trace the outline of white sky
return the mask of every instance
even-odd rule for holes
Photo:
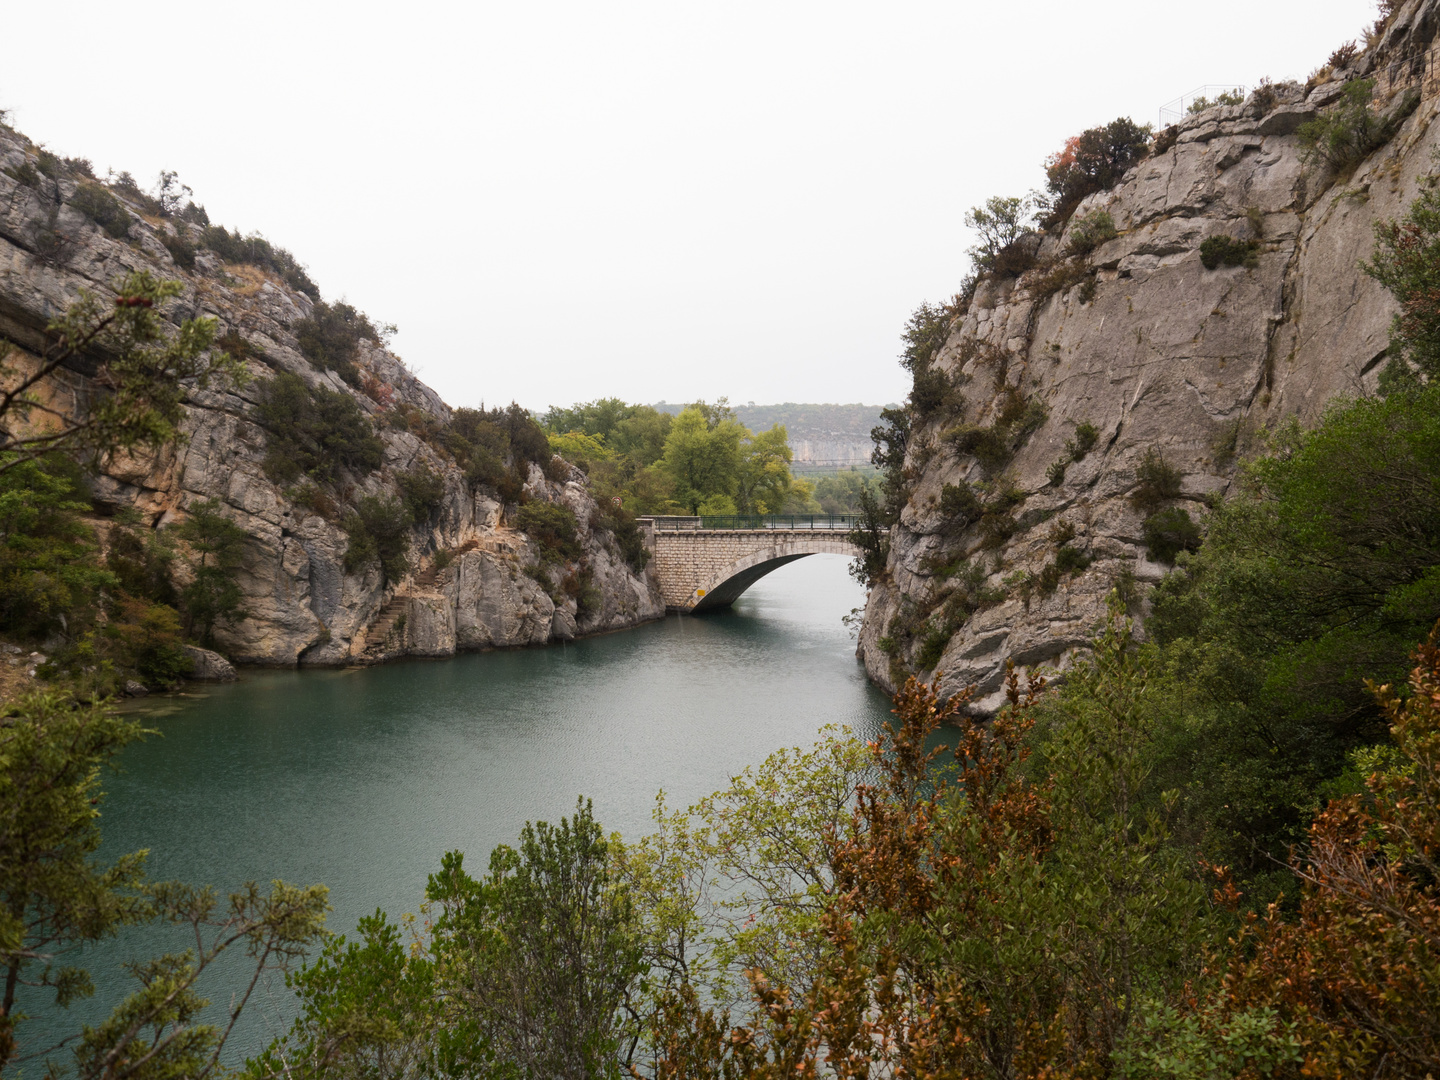
[[[0,72],[0,102],[20,130],[55,151],[151,180],[162,167],[177,170],[217,222],[264,234],[297,254],[328,298],[342,297],[400,329],[395,349],[453,405],[518,401],[532,409],[611,395],[637,401],[896,401],[908,387],[895,359],[902,324],[919,301],[952,295],[966,269],[964,211],[992,194],[1021,194],[1042,182],[1041,161],[1073,133],[1123,114],[1154,123],[1159,105],[1201,84],[1304,77],[1375,17],[1371,0],[1225,0],[1153,2],[751,2],[308,3],[298,0],[126,7],[80,0],[63,6],[8,4],[3,19],[8,48]]]

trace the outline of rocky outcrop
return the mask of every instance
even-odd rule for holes
[[[196,501],[217,500],[250,537],[239,576],[246,618],[217,632],[219,648],[238,664],[341,666],[366,656],[369,628],[395,595],[405,599],[403,629],[368,655],[446,655],[457,650],[540,644],[660,618],[665,610],[652,576],[629,568],[609,532],[592,524],[595,507],[581,472],[556,483],[532,468],[526,496],[565,504],[575,510],[593,586],[583,616],[563,589],[563,570],[535,568],[541,554],[527,536],[507,525],[515,506],[504,507],[487,489],[472,489],[439,440],[426,441],[411,431],[447,425],[451,409],[382,345],[362,340],[355,362],[371,397],[308,362],[299,349],[294,325],[314,311],[312,297],[252,264],[226,264],[205,248],[195,253],[193,269],[182,269],[172,257],[177,225],[132,200],[125,203],[133,219],[126,234],[116,240],[73,204],[84,176],[70,168],[36,171],[40,150],[12,129],[0,129],[0,334],[18,346],[9,363],[22,369],[45,344],[45,327],[86,289],[103,293],[122,275],[141,268],[183,282],[183,294],[164,308],[167,319],[213,316],[222,335],[237,335],[245,342],[251,378],[244,386],[193,388],[186,399],[182,442],[157,455],[113,462],[92,482],[95,500],[108,507],[132,506],[154,528],[176,523]],[[371,419],[384,445],[383,465],[367,475],[345,477],[324,513],[296,500],[297,490],[275,483],[266,473],[267,434],[255,417],[264,384],[281,371],[352,397]],[[456,550],[465,549],[431,587],[416,588],[412,579],[385,584],[378,566],[347,574],[343,507],[369,495],[395,495],[397,475],[423,466],[443,478],[444,496],[439,510],[410,536],[410,565],[421,574]],[[56,402],[93,392],[82,371],[65,371],[43,391]],[[389,421],[398,408],[424,420],[403,430]]]
[[[214,651],[194,646],[185,646],[185,651],[190,658],[193,666],[188,677],[196,680],[228,682],[237,680],[237,673],[232,664],[222,656]]]
[[[1189,118],[1115,186],[1084,201],[1063,233],[1044,236],[1039,267],[1016,280],[981,282],[936,361],[966,400],[962,408],[918,419],[907,450],[908,502],[892,534],[887,576],[870,592],[858,651],[872,677],[886,687],[931,658],[946,692],[977,683],[982,710],[999,706],[1005,661],[1064,670],[1104,618],[1105,598],[1117,579],[1156,583],[1169,567],[1147,560],[1140,513],[1131,500],[1146,453],[1158,454],[1183,477],[1177,504],[1202,523],[1210,500],[1233,482],[1236,460],[1291,417],[1312,425],[1333,397],[1373,392],[1386,348],[1393,300],[1360,269],[1374,248],[1374,223],[1402,216],[1426,176],[1436,171],[1440,1],[1410,0],[1391,20],[1379,43],[1319,86],[1288,86]],[[1376,110],[1407,116],[1391,139],[1343,177],[1303,159],[1295,129],[1337,98],[1349,78],[1376,78]],[[1044,418],[1007,462],[987,468],[944,436],[960,423],[984,427],[1017,401]],[[947,484],[991,494],[1008,487],[1017,501],[1000,529],[958,528],[941,506]],[[1077,221],[1103,209],[1118,230],[1050,293]],[[1207,238],[1223,235],[1254,245],[1252,265],[1204,267],[1199,248]],[[979,570],[968,586],[979,600],[949,622],[944,603],[957,587],[953,572],[962,560]],[[1055,476],[1081,423],[1099,429],[1095,448]],[[1062,542],[1092,562],[1082,572],[1044,575]]]

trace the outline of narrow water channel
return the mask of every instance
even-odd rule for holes
[[[562,646],[339,671],[250,672],[237,684],[207,688],[145,707],[145,721],[161,734],[124,751],[121,773],[107,778],[102,823],[106,856],[148,847],[150,876],[232,888],[248,879],[328,884],[333,911],[328,925],[343,933],[379,906],[394,915],[417,910],[426,880],[446,850],[463,849],[472,872],[483,870],[496,843],[512,843],[526,820],[554,820],[573,811],[577,795],[590,796],[599,822],[631,839],[647,831],[656,792],[663,788],[672,807],[689,805],[781,746],[810,745],[821,725],[840,724],[870,739],[889,718],[889,698],[867,683],[841,618],[864,601],[841,556],[813,556],[784,567],[752,587],[729,612],[678,618]],[[62,1014],[33,1001],[34,1028],[58,1034],[107,1011],[131,985],[118,969],[123,960],[184,946],[149,928],[107,943],[86,958],[99,990],[94,1001]],[[282,982],[275,980],[248,1011],[226,1057],[241,1062],[286,1028],[294,1009]],[[223,977],[207,989],[212,1001],[225,1001],[231,989]]]

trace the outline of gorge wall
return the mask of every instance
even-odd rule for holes
[[[562,569],[533,571],[539,553],[532,539],[506,524],[515,511],[487,488],[474,488],[443,448],[387,421],[402,406],[441,430],[452,419],[449,407],[381,344],[362,340],[354,363],[378,401],[305,359],[294,328],[315,309],[311,296],[257,265],[228,263],[204,247],[193,253],[193,268],[183,269],[172,254],[178,225],[118,192],[132,220],[114,237],[73,204],[82,186],[95,186],[74,170],[35,172],[41,149],[10,128],[0,127],[0,333],[15,346],[8,363],[21,369],[46,346],[45,327],[86,289],[105,295],[124,274],[142,269],[183,282],[183,294],[163,308],[168,320],[213,315],[221,334],[243,338],[251,379],[245,386],[191,390],[186,400],[182,442],[159,454],[113,462],[93,479],[93,496],[101,511],[133,506],[152,529],[178,522],[197,501],[216,499],[249,536],[239,577],[246,617],[217,631],[218,646],[238,663],[335,665],[407,654],[446,655],[457,650],[535,644],[624,627],[663,616],[665,608],[652,574],[631,570],[610,531],[596,524],[596,504],[579,469],[531,465],[523,489],[529,499],[565,505],[575,514],[591,583],[584,607],[561,587]],[[325,514],[296,502],[294,486],[275,483],[265,470],[268,434],[257,418],[257,404],[267,382],[282,371],[355,400],[384,444],[383,463],[368,475],[343,477]],[[411,576],[386,584],[377,565],[347,573],[342,509],[364,496],[397,496],[396,477],[421,466],[443,479],[444,495],[437,513],[409,534]],[[42,393],[61,402],[95,391],[80,371],[63,370]]]
[[[1117,581],[1138,583],[1136,604],[1170,567],[1147,559],[1141,516],[1131,500],[1146,454],[1159,455],[1184,478],[1176,504],[1202,524],[1210,500],[1225,494],[1236,477],[1236,463],[1291,417],[1311,426],[1332,397],[1375,392],[1395,305],[1387,292],[1360,269],[1374,251],[1374,223],[1401,217],[1436,164],[1440,102],[1440,2],[1412,0],[1401,5],[1372,46],[1340,69],[1187,118],[1114,186],[1082,202],[1065,227],[1038,238],[1038,265],[1018,278],[982,279],[969,302],[956,308],[949,337],[933,362],[965,402],[913,420],[905,459],[906,503],[892,530],[886,572],[869,594],[858,651],[873,679],[890,689],[910,671],[940,673],[945,694],[975,683],[981,711],[999,707],[1006,659],[1024,668],[1066,669],[1104,619],[1107,595]],[[1339,100],[1348,80],[1375,79],[1374,111],[1408,116],[1389,140],[1344,175],[1304,157],[1295,129]],[[1030,424],[1044,417],[1003,465],[961,450],[957,429]],[[1056,275],[1079,221],[1103,209],[1118,233]],[[1204,267],[1199,250],[1205,239],[1222,234],[1242,243],[1257,241],[1250,265]],[[946,485],[1004,506],[982,522],[956,516]],[[1066,447],[1083,423],[1099,430],[1093,450],[1075,462]],[[1092,562],[1049,571],[1062,545]]]

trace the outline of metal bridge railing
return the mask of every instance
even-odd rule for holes
[[[807,529],[848,531],[856,527],[861,519],[855,515],[703,515],[698,517],[660,516],[650,518],[656,529],[662,531],[703,529],[708,530],[758,530],[762,529],[803,530]]]

